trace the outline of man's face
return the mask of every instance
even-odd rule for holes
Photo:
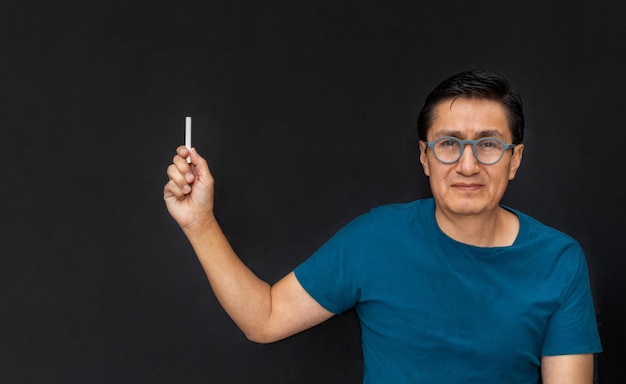
[[[495,164],[485,165],[477,162],[470,145],[466,146],[458,162],[451,164],[445,164],[436,159],[432,151],[426,148],[425,142],[420,141],[420,158],[425,174],[429,177],[431,190],[439,210],[450,215],[476,215],[495,210],[498,206],[509,181],[513,179],[521,162],[523,145],[517,145],[514,150],[507,150],[501,160]],[[431,142],[443,136],[450,136],[465,140],[474,140],[484,137],[495,137],[508,144],[512,143],[512,136],[504,107],[498,102],[482,99],[459,98],[442,101],[434,111],[432,124],[427,135],[427,140]]]

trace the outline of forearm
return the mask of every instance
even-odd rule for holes
[[[263,328],[267,326],[270,318],[271,310],[271,286],[259,278],[239,259],[226,238],[216,220],[212,219],[207,222],[192,228],[183,228],[205,272],[211,286],[218,300],[228,314],[249,339],[253,339],[255,334],[263,333]]]

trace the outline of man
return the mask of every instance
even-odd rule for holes
[[[593,379],[593,353],[601,351],[584,254],[576,241],[520,212],[499,204],[509,182],[514,178],[522,160],[524,120],[520,96],[511,91],[505,76],[484,70],[469,70],[445,80],[428,96],[418,118],[420,159],[434,198],[376,208],[349,223],[311,257],[273,286],[257,278],[239,259],[224,236],[213,213],[213,179],[205,160],[195,151],[180,146],[168,171],[169,180],[163,191],[168,210],[188,237],[221,305],[250,340],[262,343],[277,341],[325,321],[335,315],[355,306],[361,322],[365,383],[538,383],[591,383]],[[190,154],[192,166],[185,161]]]

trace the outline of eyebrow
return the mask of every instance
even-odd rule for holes
[[[435,137],[439,138],[440,137],[449,136],[457,138],[462,139],[464,135],[463,132],[454,130],[443,130],[436,133]],[[475,138],[476,139],[485,137],[489,137],[502,138],[503,135],[497,130],[492,130],[489,129],[478,132]]]

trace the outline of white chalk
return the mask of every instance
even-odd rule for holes
[[[186,117],[185,122],[185,145],[190,151],[192,147],[191,140],[191,117]],[[187,162],[191,164],[191,159],[189,155],[187,158]]]

